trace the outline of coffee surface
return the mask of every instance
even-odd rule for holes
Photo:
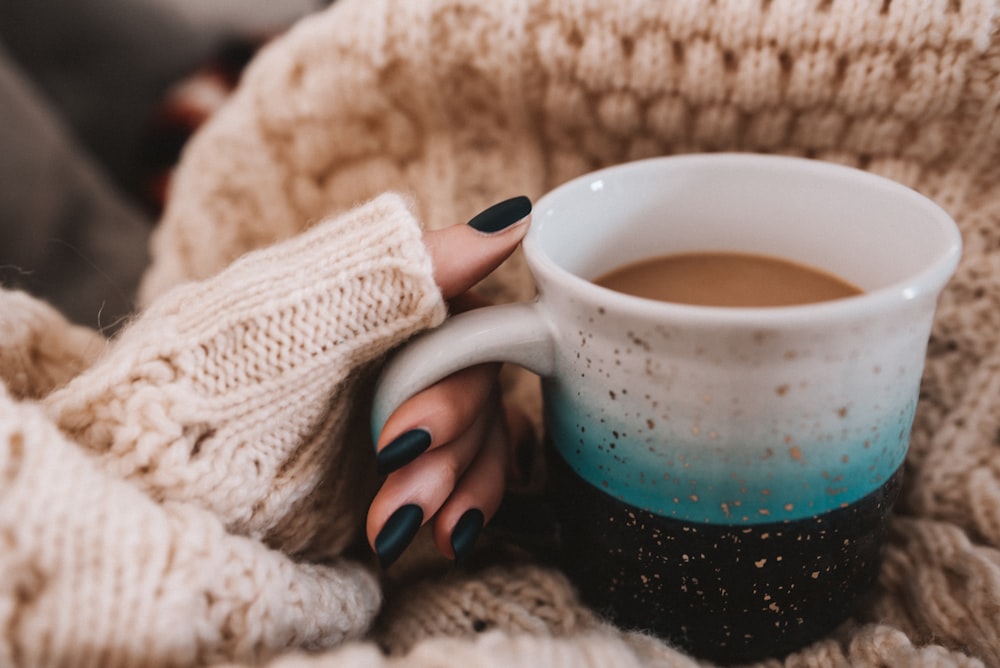
[[[619,292],[650,299],[684,304],[733,307],[773,307],[822,302],[861,294],[861,290],[847,281],[818,269],[777,257],[729,252],[694,252],[661,256],[620,267],[597,278],[594,283]]]

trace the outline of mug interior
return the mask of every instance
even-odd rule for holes
[[[543,272],[556,268],[588,281],[626,264],[666,254],[700,251],[730,251],[777,256],[819,268],[853,283],[867,293],[888,290],[910,297],[939,290],[954,269],[962,242],[951,218],[929,199],[894,181],[852,168],[801,158],[746,154],[703,154],[648,159],[624,164],[579,177],[555,189],[538,201],[525,247],[529,262]]]

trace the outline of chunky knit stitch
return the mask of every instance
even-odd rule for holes
[[[65,665],[188,665],[230,658],[253,661],[290,645],[329,647],[366,629],[380,598],[374,577],[358,565],[300,565],[255,541],[227,534],[218,518],[188,504],[157,503],[132,486],[105,473],[79,447],[65,440],[36,404],[16,404],[6,394],[0,395],[0,629],[0,666]]]
[[[189,665],[231,659],[259,661],[286,647],[328,648],[369,628],[381,598],[371,571],[335,558],[359,535],[366,500],[373,494],[375,484],[362,390],[369,364],[414,330],[440,323],[445,311],[417,225],[399,196],[385,195],[265,251],[248,254],[211,280],[181,286],[159,300],[109,345],[20,293],[0,291],[2,378],[25,402],[0,394],[0,665]],[[324,558],[323,563],[297,563],[287,556]]]
[[[258,538],[295,554],[338,554],[357,534],[358,517],[374,488],[374,471],[367,465],[371,450],[362,421],[365,404],[358,395],[364,366],[417,329],[440,322],[444,311],[416,225],[401,198],[388,194],[265,252],[248,255],[209,282],[183,285],[153,305],[116,341],[112,353],[43,400],[51,417],[67,435],[99,456],[104,466],[117,476],[133,480],[155,499],[192,501],[216,513],[233,532]]]
[[[767,666],[1000,666],[1000,189],[1000,9],[993,0],[677,0],[500,0],[340,0],[273,42],[252,62],[232,100],[194,137],[176,174],[141,295],[148,308],[90,371],[40,374],[40,383],[12,393],[40,398],[40,407],[13,404],[12,421],[48,419],[63,431],[60,447],[85,449],[109,479],[124,480],[152,503],[198,505],[230,529],[288,551],[335,555],[369,499],[362,494],[324,494],[367,470],[343,421],[366,396],[350,370],[443,315],[429,283],[404,275],[423,255],[401,252],[400,273],[385,280],[384,301],[316,305],[336,284],[309,250],[313,221],[345,212],[387,190],[405,193],[416,217],[433,229],[450,225],[513,193],[538,196],[567,179],[599,166],[655,155],[724,150],[791,154],[856,166],[893,178],[935,199],[957,219],[965,242],[964,258],[941,300],[930,346],[906,476],[879,584],[870,602],[826,639]],[[528,562],[447,576],[422,566],[395,576],[379,622],[365,639],[320,655],[291,654],[276,660],[279,666],[696,665],[657,640],[606,626],[580,605],[564,578]],[[352,265],[373,242],[375,258],[397,245],[356,231],[394,218],[381,199],[350,232],[326,236],[325,252]],[[48,647],[52,637],[20,623],[38,588],[30,572],[0,595],[0,617],[22,642]],[[250,626],[222,624],[212,616],[193,660],[212,656],[247,661]],[[339,331],[368,331],[360,321],[371,308],[387,317],[374,326],[381,343],[346,356],[309,347]],[[517,256],[482,286],[498,300],[525,298],[533,289]],[[269,634],[258,655],[310,645],[315,634]],[[392,330],[394,312],[377,309],[404,297],[429,305]],[[294,606],[265,615],[293,630],[306,623]],[[531,384],[518,383],[511,392],[534,409]],[[5,513],[0,538],[10,544],[16,513]],[[166,587],[144,603],[154,609],[172,596]],[[287,277],[286,288],[270,291],[264,275]],[[253,271],[233,261],[256,248]],[[232,480],[208,462],[231,460]],[[301,264],[315,268],[309,279],[294,273]],[[330,364],[341,371],[312,383]],[[51,395],[47,388],[75,376]]]

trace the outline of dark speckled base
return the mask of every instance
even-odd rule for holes
[[[585,601],[622,627],[650,631],[702,658],[727,663],[781,656],[823,636],[845,619],[871,588],[878,574],[888,515],[899,491],[901,474],[897,472],[883,487],[850,506],[805,520],[745,526],[698,524],[658,516],[618,501],[582,481],[554,453],[550,452],[553,498],[562,533],[562,567],[577,585]]]

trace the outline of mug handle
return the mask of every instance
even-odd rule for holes
[[[519,365],[541,376],[550,376],[554,369],[554,338],[552,330],[535,301],[523,302],[480,308],[454,316],[437,328],[419,335],[397,352],[384,368],[376,385],[371,422],[373,437],[376,441],[388,417],[406,400],[454,372],[485,362],[507,362]]]

